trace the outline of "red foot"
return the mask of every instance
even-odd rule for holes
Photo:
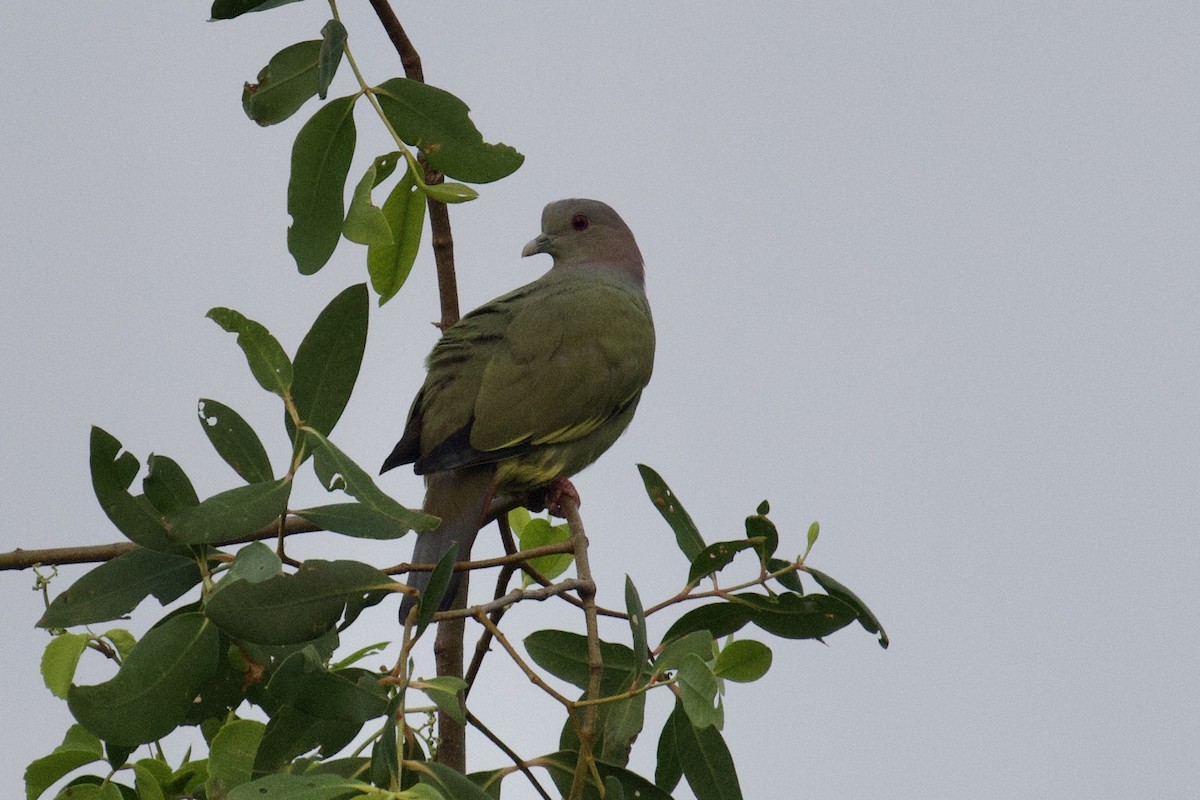
[[[577,507],[581,504],[580,497],[576,489],[567,477],[559,476],[545,488],[544,502],[545,506],[553,516],[564,517],[561,505],[563,498],[570,498]]]

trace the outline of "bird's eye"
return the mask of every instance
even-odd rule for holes
[[[579,231],[585,231],[589,226],[590,222],[587,216],[582,214],[577,214],[572,219],[571,223],[574,230]]]

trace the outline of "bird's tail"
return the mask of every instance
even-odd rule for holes
[[[469,559],[473,543],[483,522],[483,518],[491,493],[491,480],[495,470],[491,466],[435,473],[428,477],[424,511],[442,519],[438,528],[431,532],[419,534],[414,548],[412,563],[436,564],[455,542],[458,546],[457,557],[460,561]],[[441,610],[446,610],[454,600],[461,582],[462,573],[454,573],[441,602]],[[428,585],[432,574],[428,571],[410,572],[406,579],[407,584],[423,593]],[[402,624],[417,601],[415,595],[404,594],[399,615]]]

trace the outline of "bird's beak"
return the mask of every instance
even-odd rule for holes
[[[550,245],[550,238],[547,234],[543,233],[526,244],[523,249],[521,255],[525,257],[540,253],[547,253]]]

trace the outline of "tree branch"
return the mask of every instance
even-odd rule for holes
[[[138,548],[137,544],[127,541],[99,545],[27,550],[19,548],[0,555],[0,571],[26,569],[39,565],[56,565],[105,562]],[[325,530],[297,516],[288,515],[281,525],[278,520],[248,535],[217,543],[215,547],[277,538],[281,535],[289,536],[301,533],[316,532]]]

